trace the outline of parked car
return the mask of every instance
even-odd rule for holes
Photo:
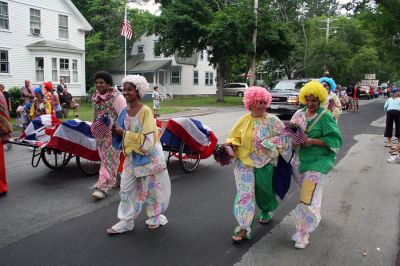
[[[314,79],[297,79],[295,80],[282,80],[277,83],[270,91],[272,97],[272,101],[269,107],[268,111],[281,114],[290,115],[294,114],[300,107],[299,98],[299,90],[309,81]]]
[[[373,98],[373,92],[371,95],[371,90],[370,86],[366,85],[361,85],[359,86],[360,94],[360,99],[365,98],[369,100]]]
[[[249,87],[248,86],[246,83],[228,83],[224,85],[223,91],[223,95],[226,96],[234,96],[243,97],[244,95],[245,90]]]

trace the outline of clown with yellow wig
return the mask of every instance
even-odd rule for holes
[[[236,183],[237,191],[236,197],[234,203],[234,214],[238,224],[232,237],[233,241],[239,243],[246,239],[251,238],[251,228],[255,214],[255,203],[260,209],[259,222],[262,224],[268,223],[271,219],[272,211],[276,209],[278,205],[275,193],[272,188],[272,178],[278,159],[279,154],[289,150],[288,145],[287,138],[282,135],[284,128],[284,123],[276,116],[265,112],[271,102],[271,95],[265,88],[257,87],[250,87],[245,91],[244,98],[244,103],[246,110],[250,112],[242,116],[236,123],[231,131],[227,140],[226,144],[231,146],[235,154],[234,173]]]
[[[291,119],[291,123],[298,125],[307,135],[306,141],[298,147],[292,161],[293,170],[300,186],[300,201],[295,210],[295,218],[296,232],[292,237],[296,248],[305,248],[309,242],[309,233],[313,232],[318,226],[321,219],[321,202],[324,182],[329,172],[334,165],[337,153],[342,144],[342,140],[340,132],[334,119],[330,112],[321,107],[326,101],[328,97],[328,93],[321,83],[316,81],[311,81],[301,88],[299,95],[299,101],[306,106],[297,111]]]

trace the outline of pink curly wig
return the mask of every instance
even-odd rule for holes
[[[252,106],[254,106],[257,102],[261,101],[265,101],[267,104],[268,108],[271,102],[272,98],[271,94],[265,89],[266,88],[255,86],[254,86],[247,88],[244,94],[244,98],[243,100],[246,110],[250,111]]]

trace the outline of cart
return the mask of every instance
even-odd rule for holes
[[[70,120],[62,123],[50,115],[44,115],[35,118],[21,136],[18,141],[9,141],[9,143],[33,148],[33,152],[31,162],[32,167],[37,167],[41,160],[49,168],[53,170],[59,170],[68,164],[72,158],[75,158],[78,168],[86,175],[90,176],[98,174],[100,167],[100,159],[97,150],[96,142],[90,131],[90,122],[78,120]]]
[[[169,120],[166,124],[165,129],[160,138],[161,143],[164,151],[168,152],[167,161],[168,165],[171,157],[177,158],[181,167],[184,172],[189,173],[195,171],[200,163],[200,159],[205,159],[211,156],[214,150],[218,140],[212,130],[206,126],[202,125],[200,121],[190,118],[180,117],[182,118],[174,118]]]

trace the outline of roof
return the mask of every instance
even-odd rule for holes
[[[30,50],[40,50],[44,49],[48,50],[65,51],[69,51],[83,53],[85,49],[81,49],[72,45],[68,43],[59,42],[46,40],[42,40],[28,45],[26,47]]]
[[[169,66],[172,62],[172,60],[170,59],[168,60],[152,60],[144,61],[139,64],[132,69],[129,69],[129,71],[136,72],[153,72],[158,70],[164,67]]]
[[[108,69],[106,69],[110,72],[115,72],[113,73],[122,72],[123,74],[125,67],[124,56],[120,56],[122,57],[118,57],[112,64],[109,65],[112,66]],[[141,63],[144,58],[144,54],[139,54],[137,55],[129,55],[127,58],[127,70],[129,71],[136,66]]]
[[[81,23],[83,27],[81,28],[77,28],[80,30],[87,31],[91,31],[93,28],[90,24],[82,14],[76,7],[71,0],[65,0],[65,2],[75,14],[77,16]]]

